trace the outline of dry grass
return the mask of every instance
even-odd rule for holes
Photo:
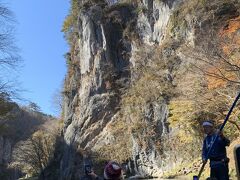
[[[97,151],[99,155],[98,157],[98,161],[101,162],[103,160],[115,160],[118,162],[124,162],[132,156],[132,142],[130,137],[129,126],[127,126],[125,121],[122,119],[118,119],[118,120],[108,125],[108,128],[114,139],[110,144],[103,146]]]

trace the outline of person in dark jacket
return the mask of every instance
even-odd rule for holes
[[[94,171],[93,171],[87,175],[90,175],[93,179],[98,180],[119,180],[123,179],[122,174],[122,169],[120,165],[116,162],[115,161],[111,161],[105,166],[104,171],[104,176],[103,178],[94,173]]]
[[[204,163],[206,163],[208,157],[210,160],[210,178],[212,179],[214,178],[218,180],[229,180],[228,168],[228,164],[229,160],[227,157],[226,148],[226,146],[229,146],[230,142],[223,134],[224,133],[220,132],[214,128],[214,125],[212,121],[208,120],[209,121],[204,121],[202,125],[206,136],[203,142],[202,155],[203,164]],[[210,153],[208,152],[211,146],[212,146],[211,152]],[[216,139],[215,143],[214,141],[215,137]]]

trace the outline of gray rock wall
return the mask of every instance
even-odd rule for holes
[[[141,73],[138,69],[139,59],[136,57],[141,48],[135,40],[129,39],[124,33],[130,23],[135,22],[135,33],[138,34],[143,46],[152,47],[161,45],[163,41],[167,38],[167,30],[171,14],[180,1],[161,1],[143,0],[137,7],[143,10],[143,13],[136,13],[136,7],[123,5],[110,1],[111,8],[107,10],[97,4],[85,9],[81,9],[78,18],[78,35],[72,48],[71,59],[74,62],[75,70],[72,75],[68,75],[65,85],[69,90],[65,93],[64,108],[64,139],[66,143],[61,164],[61,179],[75,179],[77,174],[74,169],[81,169],[81,162],[76,163],[75,159],[79,153],[76,149],[87,149],[96,152],[102,147],[116,143],[116,136],[109,131],[107,126],[112,123],[120,119],[119,112],[124,107],[120,107],[122,98]],[[143,177],[156,176],[162,176],[164,171],[174,168],[176,164],[181,163],[181,161],[175,161],[170,155],[172,150],[160,152],[156,144],[156,142],[168,137],[171,131],[168,125],[168,100],[163,98],[163,100],[150,102],[145,104],[143,118],[148,127],[142,131],[142,135],[131,133],[128,137],[132,143],[131,155],[131,159],[126,160],[131,174]],[[139,139],[148,135],[154,126],[155,134],[152,139],[147,139],[145,148],[139,145]],[[164,53],[167,60],[170,55],[176,53],[170,49]],[[172,81],[171,74],[171,70],[167,70],[168,77],[168,81]],[[131,115],[124,118],[131,119]],[[81,171],[77,177],[81,175]]]

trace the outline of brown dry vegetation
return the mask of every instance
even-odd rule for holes
[[[131,154],[132,142],[130,138],[130,135],[129,128],[124,120],[125,119],[117,119],[119,120],[110,124],[109,124],[107,128],[110,133],[115,137],[114,142],[111,143],[111,144],[103,146],[98,150],[98,155],[97,160],[100,162],[104,160],[115,160],[118,162],[124,162],[131,157]]]

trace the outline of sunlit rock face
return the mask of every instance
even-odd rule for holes
[[[143,40],[147,43],[153,44],[154,43],[160,43],[166,38],[167,28],[170,16],[171,15],[174,8],[178,2],[179,1],[157,1],[151,0],[153,1],[148,0],[150,1],[143,1],[142,7],[146,9],[147,9],[148,13],[141,13],[139,16],[137,20],[137,24],[139,31],[139,33]]]
[[[138,177],[160,177],[178,167],[183,163],[191,161],[200,155],[201,141],[192,137],[194,133],[193,129],[184,130],[185,126],[170,119],[175,117],[175,109],[180,108],[181,104],[195,96],[189,93],[194,88],[199,89],[193,82],[202,83],[202,79],[193,72],[187,73],[187,68],[196,61],[191,55],[191,48],[201,46],[201,33],[209,28],[209,23],[215,21],[208,16],[202,16],[203,8],[192,14],[182,8],[188,5],[180,0],[142,0],[130,3],[113,0],[107,0],[105,5],[96,3],[80,9],[76,24],[77,29],[71,48],[71,64],[65,82],[63,114],[64,114],[64,126],[63,130],[64,146],[60,166],[60,179],[76,179],[83,175],[83,149],[90,152],[95,159],[108,160],[114,158],[128,165],[128,174]],[[176,111],[181,117],[188,113],[183,107],[183,113]],[[188,138],[182,138],[182,132]],[[173,98],[179,97],[178,102]],[[217,5],[210,8],[217,8]],[[194,148],[190,146],[194,143]],[[184,49],[186,45],[188,49]],[[105,156],[108,152],[109,156]]]
[[[91,7],[85,11],[81,11],[78,20],[78,38],[75,43],[71,60],[76,62],[74,74],[66,81],[69,91],[65,94],[64,109],[65,120],[64,133],[64,137],[66,144],[66,148],[62,162],[62,178],[70,177],[72,172],[64,169],[73,168],[74,155],[70,149],[77,147],[86,148],[97,151],[101,147],[114,141],[114,136],[107,129],[107,125],[119,119],[117,113],[120,109],[122,96],[127,92],[131,81],[133,81],[134,71],[131,72],[131,68],[135,66],[132,62],[135,61],[134,52],[135,45],[123,33],[129,23],[135,18],[136,24],[136,29],[144,43],[150,44],[159,43],[164,39],[169,18],[174,7],[174,2],[168,3],[148,1],[143,1],[140,6],[149,10],[149,14],[135,14],[133,6],[120,6],[115,9],[109,11],[107,15],[103,13],[103,8],[97,5]],[[149,141],[149,149],[145,150],[137,144],[138,138],[133,134],[128,137],[132,142],[132,159],[129,163],[129,169],[133,175],[148,176],[160,176],[164,170],[161,167],[163,162],[159,154],[156,149],[153,141]],[[146,112],[150,117],[146,122],[150,124],[156,124],[159,138],[169,133],[167,124],[168,108],[165,101],[146,103]],[[113,5],[117,1],[108,1],[109,5]]]

